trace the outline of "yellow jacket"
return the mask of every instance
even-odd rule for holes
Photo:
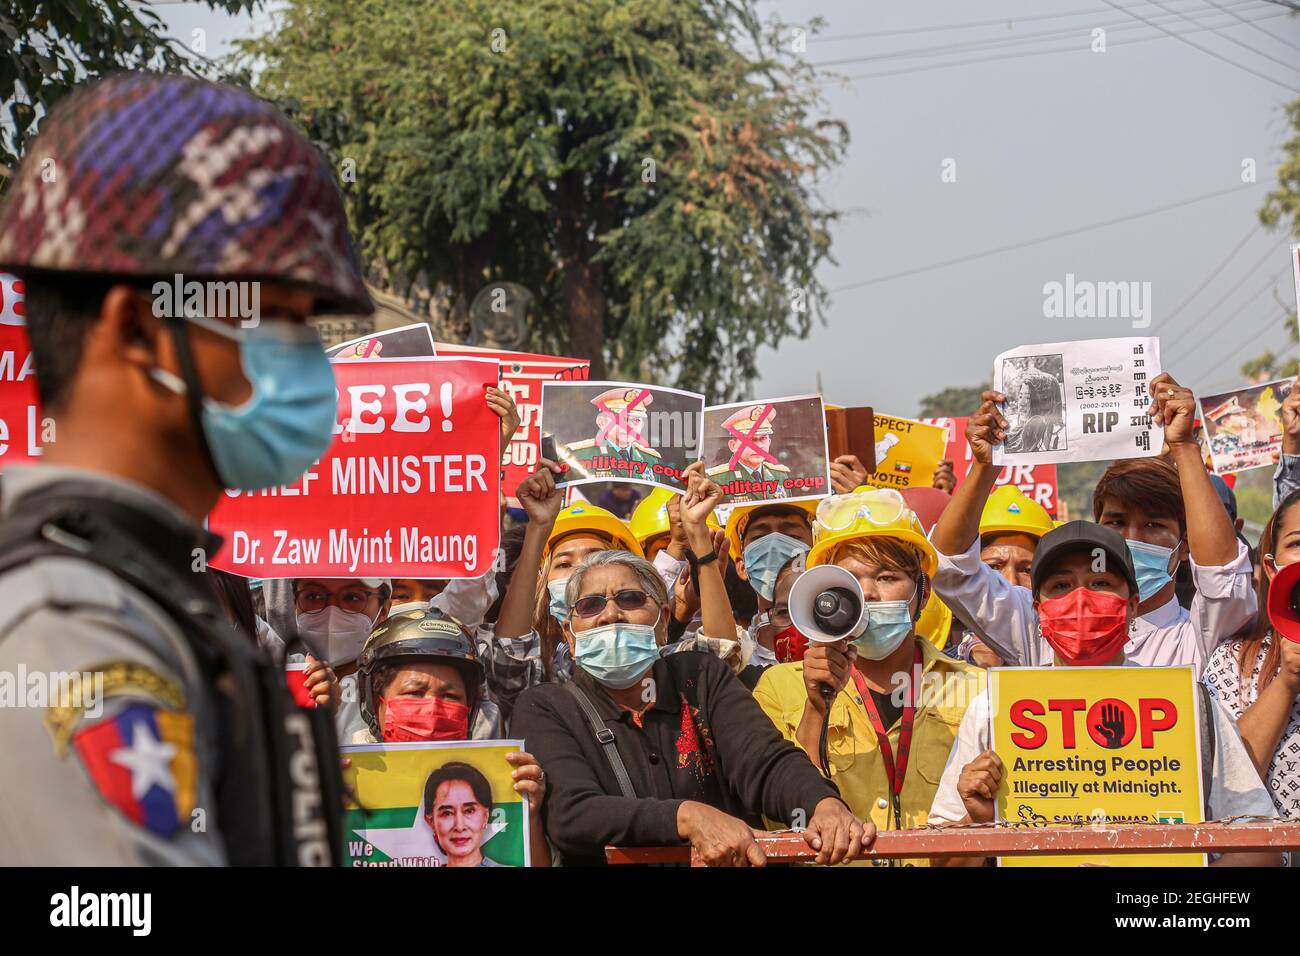
[[[918,639],[923,665],[921,698],[914,719],[911,749],[900,798],[902,823],[894,816],[888,780],[877,737],[855,683],[851,681],[833,700],[828,737],[828,749],[832,779],[849,808],[860,818],[873,820],[879,830],[924,827],[966,706],[986,687],[984,670],[948,657],[924,639]],[[755,698],[785,738],[799,746],[796,734],[807,701],[802,661],[768,667],[754,689]],[[897,758],[901,719],[887,732],[893,752]],[[926,865],[925,859],[901,861],[910,865]]]

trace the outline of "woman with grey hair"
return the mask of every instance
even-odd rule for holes
[[[567,864],[601,864],[606,845],[664,845],[688,841],[710,865],[762,865],[765,858],[750,829],[763,826],[763,817],[805,829],[805,837],[823,864],[856,858],[874,840],[874,828],[856,819],[802,752],[783,739],[727,665],[714,655],[699,652],[659,653],[667,642],[668,594],[653,564],[628,552],[602,551],[587,556],[567,581],[564,635],[576,666],[571,682],[533,686],[519,698],[512,728],[547,770],[548,798],[542,810],[548,838]],[[693,465],[680,511],[689,546],[697,559],[704,632],[719,633],[732,626],[725,588],[705,521],[723,493]]]

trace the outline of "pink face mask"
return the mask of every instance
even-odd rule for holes
[[[468,738],[470,707],[454,701],[435,698],[420,698],[398,697],[384,701],[386,709],[383,731],[383,742],[417,742],[463,740]]]

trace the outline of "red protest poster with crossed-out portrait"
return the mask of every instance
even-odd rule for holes
[[[496,360],[435,358],[333,361],[339,397],[334,440],[328,451],[293,484],[257,492],[227,492],[209,517],[209,528],[225,540],[211,564],[219,569],[257,578],[297,577],[344,578],[362,577],[477,578],[492,568],[499,545],[500,497],[499,485],[500,422],[485,401],[485,388],[499,383]]]

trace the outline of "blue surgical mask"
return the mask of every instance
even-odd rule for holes
[[[305,325],[281,320],[266,320],[242,330],[205,317],[187,317],[186,320],[239,342],[244,374],[252,386],[252,395],[240,405],[233,407],[204,396],[201,418],[204,436],[222,485],[230,489],[253,491],[293,482],[327,450],[332,440],[337,398],[333,370],[314,330]],[[182,395],[188,391],[184,380],[164,369],[153,369],[152,376],[164,386]]]
[[[773,601],[777,579],[781,570],[792,558],[809,550],[808,544],[781,533],[773,532],[753,541],[745,547],[743,553],[744,569],[752,589],[769,601]]]
[[[860,655],[869,660],[882,660],[896,650],[912,630],[913,624],[910,608],[911,600],[865,602],[866,630],[852,642]]]
[[[575,635],[574,656],[576,664],[602,685],[614,689],[623,689],[633,686],[651,667],[660,654],[655,633],[657,625],[645,625],[618,622],[588,630]]]
[[[1171,549],[1126,539],[1133,562],[1141,600],[1145,601],[1166,585],[1172,580],[1169,570],[1173,550]]]
[[[549,594],[549,600],[548,609],[551,616],[561,624],[567,621],[569,617],[569,609],[566,602],[565,595],[568,578],[549,582],[547,586]]]

